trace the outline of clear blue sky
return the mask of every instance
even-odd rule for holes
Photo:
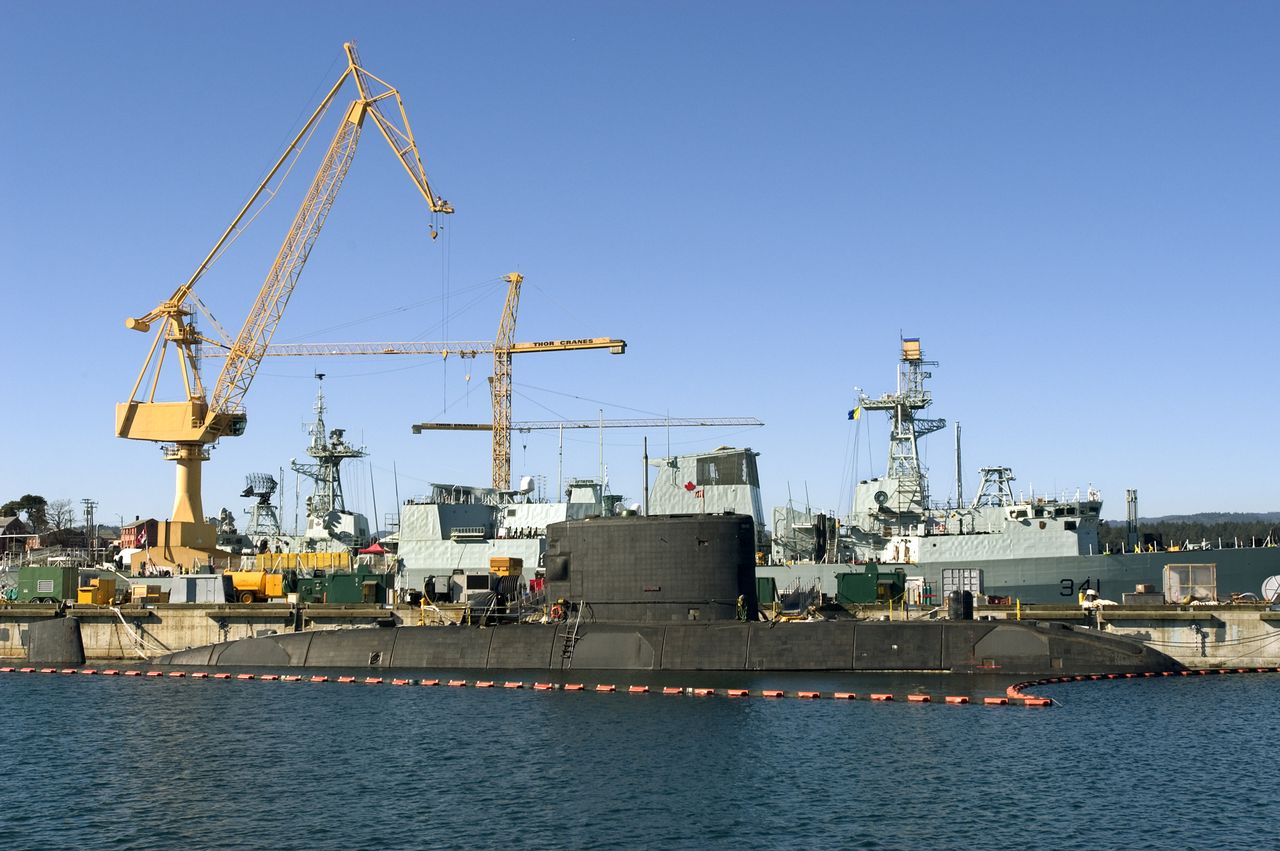
[[[6,395],[0,426],[0,497],[96,498],[100,517],[170,516],[174,471],[154,446],[113,437],[113,405],[127,397],[150,340],[123,327],[184,281],[341,67],[343,40],[357,40],[365,66],[401,89],[435,187],[458,208],[438,241],[427,239],[425,208],[371,126],[278,333],[277,341],[493,339],[506,271],[526,275],[517,339],[618,336],[630,342],[625,357],[592,352],[516,357],[515,419],[758,416],[765,429],[673,431],[673,451],[748,444],[759,451],[767,507],[793,497],[823,508],[846,506],[855,444],[859,478],[883,470],[887,427],[882,415],[848,423],[855,385],[874,395],[892,389],[899,334],[921,337],[934,368],[934,415],[963,422],[967,491],[980,465],[1011,465],[1024,489],[1101,488],[1109,517],[1122,517],[1124,488],[1138,488],[1142,513],[1280,510],[1274,442],[1280,121],[1279,9],[1266,3],[218,3],[15,3],[6,5],[7,92],[0,227]],[[393,510],[396,466],[401,498],[426,492],[428,481],[488,483],[488,436],[409,432],[419,420],[488,421],[487,362],[384,359],[267,362],[248,395],[249,433],[221,443],[205,471],[205,511],[242,510],[243,476],[302,458],[317,369],[328,373],[329,418],[372,452],[347,483],[352,504],[372,515],[371,474],[380,516]],[[277,201],[199,286],[201,297],[233,331],[260,285],[322,145],[313,143]],[[615,489],[639,500],[641,431],[608,431],[604,454]],[[557,478],[556,435],[516,435],[512,472]],[[950,430],[925,441],[935,497],[946,497],[955,482]],[[599,467],[595,433],[566,437],[564,475],[594,475]],[[666,431],[649,433],[651,454],[666,451]]]

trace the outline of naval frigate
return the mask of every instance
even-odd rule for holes
[[[232,552],[246,554],[271,551],[293,553],[353,553],[373,542],[368,519],[364,514],[347,509],[340,468],[343,461],[365,457],[368,453],[364,448],[353,445],[346,438],[346,429],[328,428],[325,422],[326,405],[323,387],[324,373],[317,373],[318,388],[314,405],[315,419],[307,428],[310,440],[305,452],[313,460],[305,463],[291,458],[290,469],[313,482],[312,494],[305,500],[306,528],[300,535],[284,532],[278,507],[272,502],[280,484],[273,475],[262,473],[249,474],[241,497],[254,499],[244,533],[237,533],[231,513],[224,508],[219,523],[219,548]]]
[[[877,412],[888,413],[891,429],[885,474],[855,484],[851,514],[843,519],[790,506],[774,509],[771,538],[760,543],[759,576],[775,579],[780,589],[811,585],[834,597],[838,574],[865,570],[868,563],[902,567],[916,582],[921,603],[940,602],[950,590],[964,590],[1036,603],[1073,602],[1088,589],[1117,600],[1142,585],[1164,594],[1166,567],[1177,564],[1185,583],[1187,565],[1212,565],[1218,599],[1237,593],[1259,594],[1267,578],[1280,573],[1280,550],[1269,539],[1260,545],[1215,547],[1208,543],[1165,547],[1137,535],[1136,491],[1128,491],[1129,543],[1121,552],[1107,552],[1100,543],[1102,495],[1091,487],[1073,494],[1015,496],[1013,469],[1004,466],[982,467],[979,493],[969,502],[935,503],[930,500],[927,475],[919,456],[919,438],[945,428],[946,420],[925,416],[933,398],[924,384],[936,362],[924,360],[919,338],[903,338],[896,391],[874,398],[861,394],[851,419]],[[725,450],[663,461],[670,471],[656,490],[677,498],[658,502],[661,509],[716,511],[729,510],[753,514],[759,529],[766,525],[760,509],[755,454],[749,450]],[[728,469],[735,470],[733,486],[721,483]]]

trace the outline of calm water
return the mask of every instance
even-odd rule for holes
[[[0,783],[0,848],[241,848],[308,849],[459,847],[607,848],[729,846],[776,848],[1275,848],[1280,812],[1273,786],[1274,732],[1280,724],[1280,674],[1081,683],[1036,688],[1063,703],[1051,709],[580,693],[2,674],[0,692],[8,721]],[[700,684],[906,692],[922,688],[935,695],[987,690],[991,684],[919,677],[905,680],[770,676]],[[638,676],[583,676],[583,682],[640,683]]]

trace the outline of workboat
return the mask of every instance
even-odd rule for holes
[[[1270,539],[1217,547],[1209,542],[1168,546],[1139,533],[1136,490],[1127,491],[1127,542],[1119,552],[1107,552],[1100,544],[1102,495],[1092,487],[1068,494],[1015,494],[1013,469],[1002,466],[981,467],[981,484],[975,497],[966,503],[958,495],[947,505],[930,501],[927,477],[919,459],[918,439],[945,428],[946,420],[924,416],[933,399],[925,384],[936,361],[925,361],[918,338],[902,339],[896,391],[874,398],[862,395],[850,416],[854,419],[883,411],[892,425],[885,474],[855,484],[851,515],[843,519],[790,506],[774,509],[771,539],[758,574],[775,579],[779,587],[812,584],[834,597],[839,574],[868,569],[865,564],[904,568],[921,603],[941,602],[952,589],[1034,603],[1073,602],[1088,589],[1118,601],[1139,589],[1151,596],[1167,596],[1166,567],[1185,577],[1190,569],[1213,577],[1199,595],[1229,599],[1232,594],[1259,594],[1266,579],[1280,573],[1280,551]],[[703,510],[750,510],[738,492],[759,484],[724,486],[704,475],[717,472],[713,455],[674,460],[678,479],[685,474]],[[1184,602],[1179,592],[1166,602]]]

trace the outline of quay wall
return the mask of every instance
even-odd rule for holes
[[[1098,625],[1102,632],[1136,639],[1192,668],[1280,667],[1280,611],[1271,611],[1268,606],[1234,605],[1213,606],[1105,607],[1099,612]],[[1079,608],[1024,607],[1021,617],[1085,625],[1087,620]],[[1000,618],[1013,618],[1017,613],[1011,606],[979,609],[977,614]]]
[[[190,604],[159,604],[145,606],[122,606],[117,608],[77,605],[66,612],[79,620],[86,659],[102,661],[139,661],[182,650],[239,639],[295,632],[355,626],[394,625],[401,621],[396,611],[366,606],[324,606],[298,607],[288,604],[212,605]],[[30,624],[60,616],[57,605],[21,605],[0,607],[0,659],[26,659]],[[418,617],[415,609],[405,619]]]

